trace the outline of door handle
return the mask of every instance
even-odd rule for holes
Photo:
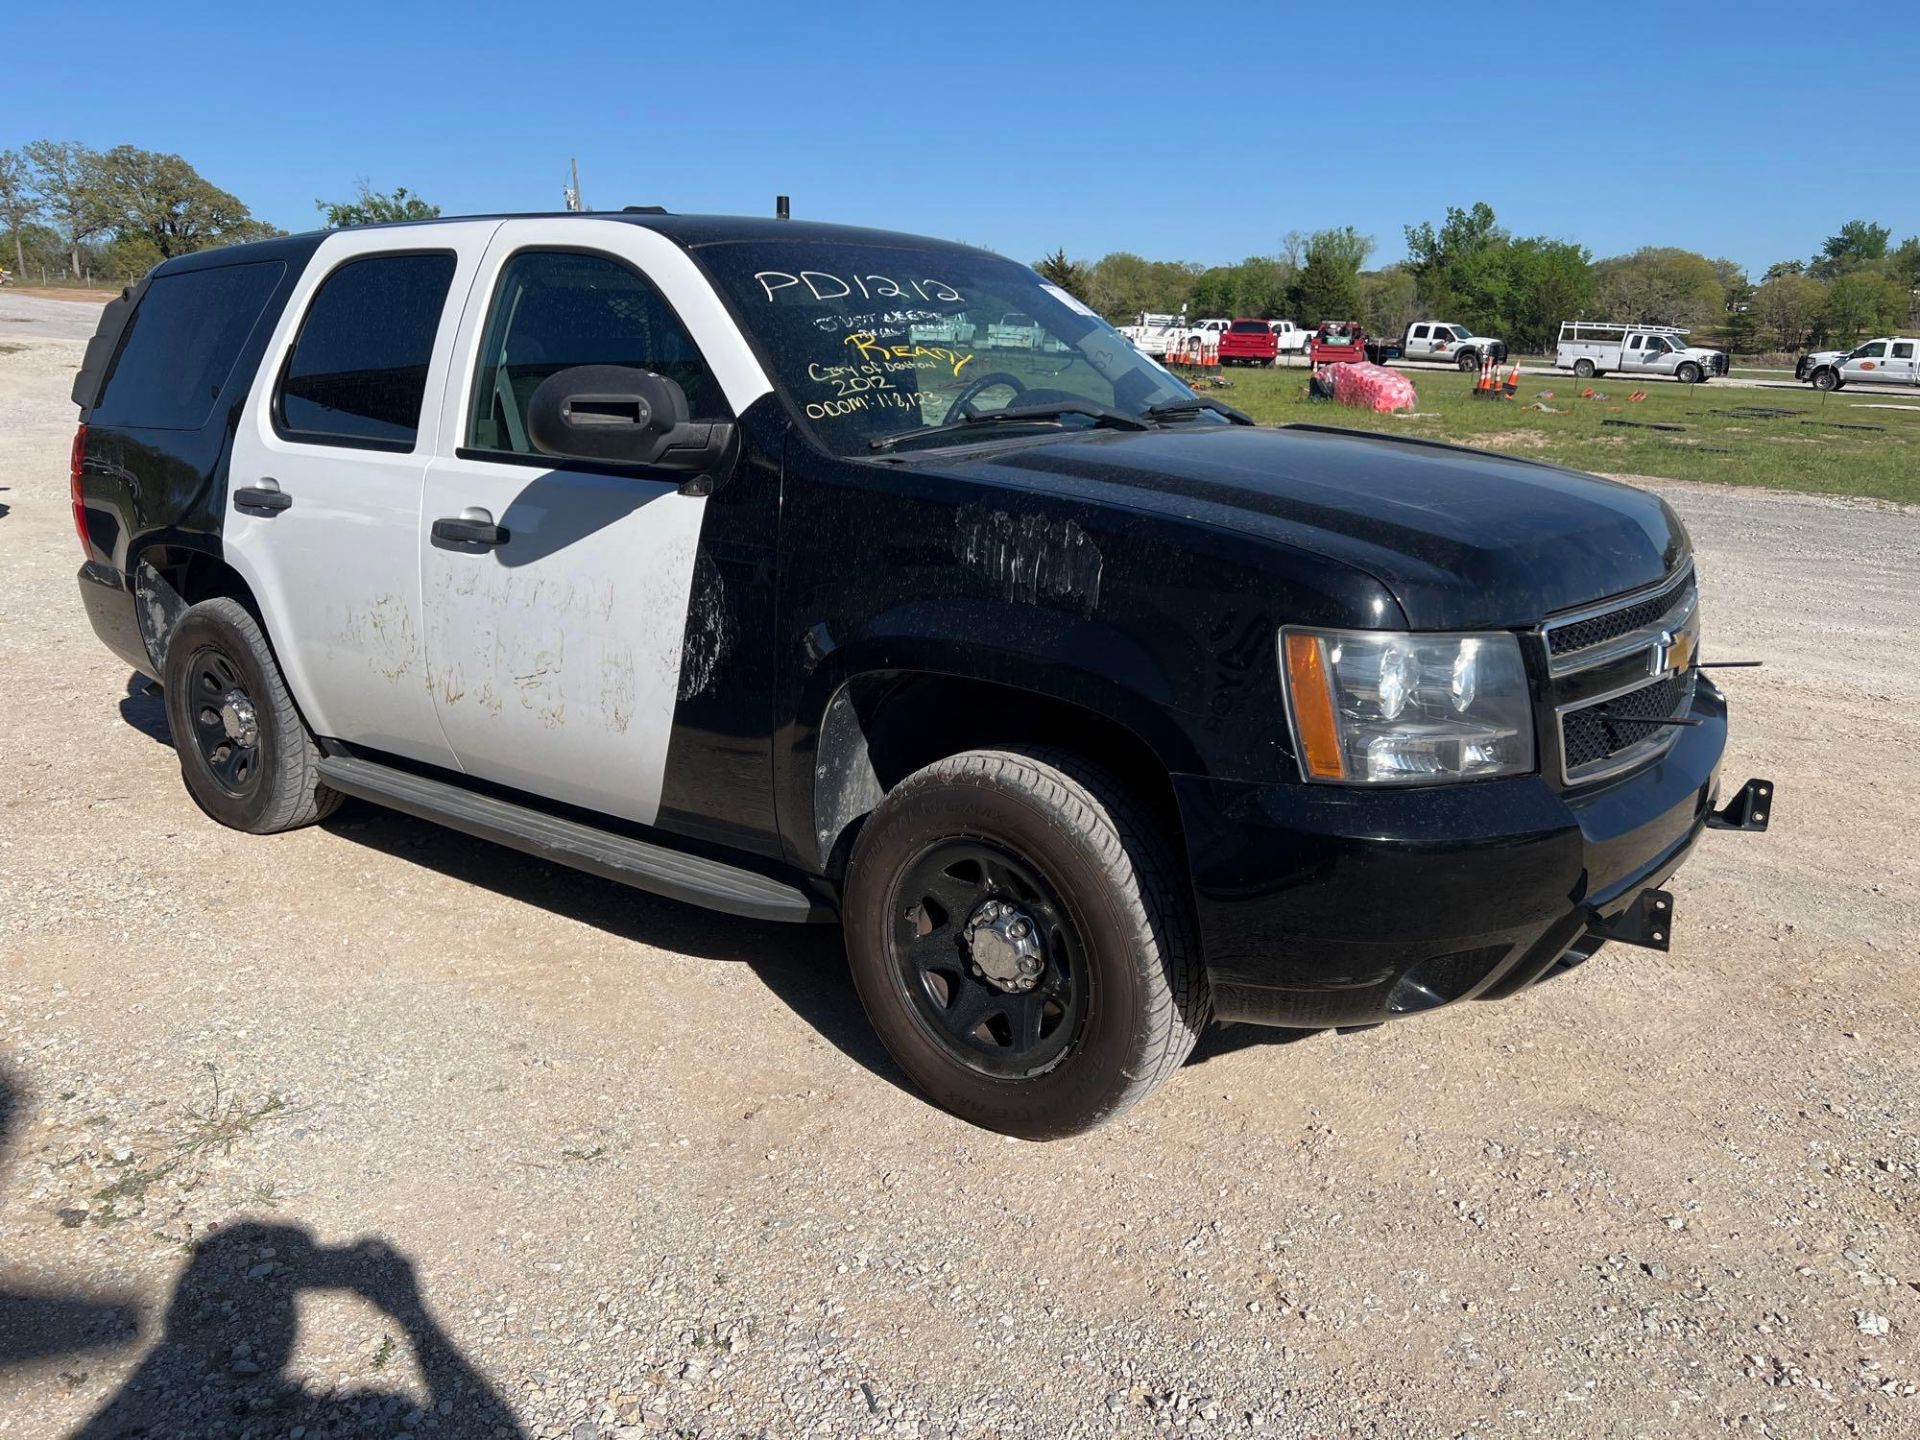
[[[431,535],[434,540],[446,545],[495,548],[506,543],[509,538],[507,530],[495,524],[490,512],[480,507],[467,507],[459,517],[442,517],[432,522]]]
[[[288,509],[292,503],[292,497],[281,490],[277,480],[270,477],[263,477],[256,486],[243,487],[234,491],[232,497],[235,508],[246,513],[269,516]]]

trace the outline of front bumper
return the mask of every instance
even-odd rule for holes
[[[1564,793],[1538,776],[1393,791],[1299,784],[1259,785],[1187,776],[1175,778],[1215,1015],[1223,1020],[1308,1028],[1370,1024],[1462,999],[1502,997],[1594,952],[1645,891],[1660,886],[1684,861],[1713,812],[1726,733],[1725,700],[1703,676],[1688,727],[1665,755],[1623,779]]]

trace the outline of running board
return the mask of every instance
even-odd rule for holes
[[[755,919],[802,923],[831,918],[831,910],[798,886],[720,862],[619,835],[382,764],[344,756],[330,756],[319,761],[320,780],[335,790],[488,840],[552,862],[693,905]]]

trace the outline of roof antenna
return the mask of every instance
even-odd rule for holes
[[[790,198],[785,195],[777,195],[776,200],[776,218],[783,221],[790,219]]]

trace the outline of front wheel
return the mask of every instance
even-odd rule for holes
[[[1072,756],[1050,751],[981,750],[949,757],[912,774],[893,789],[866,822],[851,858],[844,916],[851,971],[868,1015],[893,1058],[933,1101],[975,1125],[1033,1140],[1082,1133],[1110,1119],[1165,1081],[1188,1055],[1208,1015],[1208,997],[1189,910],[1156,826],[1116,783]]]
[[[1841,388],[1841,379],[1838,373],[1830,367],[1823,367],[1814,372],[1812,379],[1813,388],[1820,391],[1833,391]]]
[[[1676,372],[1676,378],[1683,383],[1690,385],[1701,383],[1703,373],[1699,365],[1688,362],[1681,365]]]
[[[1582,359],[1576,361],[1573,368],[1574,373],[1579,379],[1588,380],[1594,378],[1597,369],[1590,360]]]
[[[1463,372],[1472,372],[1478,369],[1480,364],[1478,356],[1473,351],[1462,351],[1457,354],[1455,363],[1458,369]]]
[[[168,638],[162,676],[165,711],[187,790],[203,811],[224,825],[257,834],[275,833],[313,823],[336,810],[342,797],[318,782],[318,751],[293,703],[264,636],[251,614],[235,600],[220,597],[189,607]]]

